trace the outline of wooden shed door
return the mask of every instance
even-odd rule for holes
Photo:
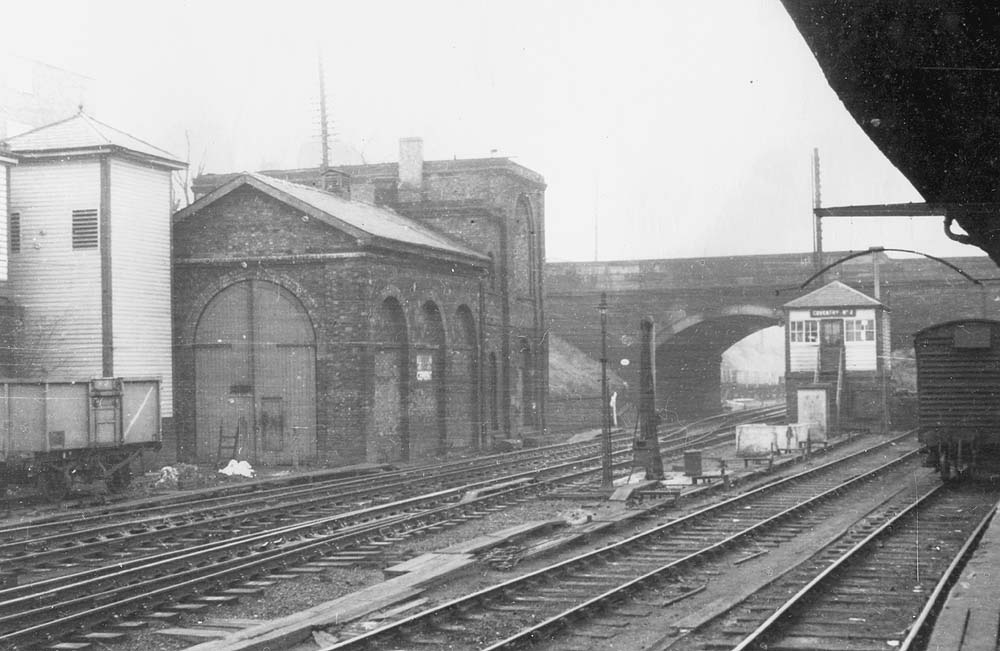
[[[253,280],[235,283],[216,295],[206,308],[198,324],[195,340],[195,378],[198,454],[200,460],[225,461],[233,456],[260,464],[289,464],[314,458],[316,453],[315,340],[311,323],[298,301],[290,292],[270,282]]]

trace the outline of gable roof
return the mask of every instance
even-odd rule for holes
[[[175,169],[182,169],[187,165],[168,152],[97,120],[82,111],[71,117],[6,139],[11,153],[21,158],[45,158],[57,156],[87,155],[97,153],[121,152],[140,158],[145,162]]]
[[[803,308],[862,307],[886,307],[883,303],[860,292],[839,281],[833,281],[828,284],[805,295],[786,303],[783,307],[796,309]]]
[[[384,208],[346,199],[319,189],[279,180],[256,173],[244,172],[173,215],[175,225],[241,187],[250,186],[359,240],[360,244],[392,244],[431,250],[459,258],[466,262],[473,261],[478,263],[489,262],[489,257],[454,241],[416,221]]]

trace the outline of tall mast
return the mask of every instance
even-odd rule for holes
[[[323,172],[329,168],[329,134],[326,98],[324,69],[322,51],[320,49],[318,60],[319,70],[320,110],[321,145],[322,159],[321,165]]]
[[[816,211],[822,206],[821,193],[820,160],[818,148],[814,148],[812,158],[812,189],[813,195],[812,199],[813,215],[813,246],[814,270],[818,272],[823,266],[823,244],[822,221]]]

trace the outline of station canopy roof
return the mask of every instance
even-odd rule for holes
[[[782,0],[783,5],[819,64],[829,84],[860,128],[920,193],[926,204],[889,204],[883,207],[863,206],[853,212],[848,205],[833,213],[843,215],[937,215],[945,217],[944,236],[981,248],[1000,265],[1000,109],[1000,3],[977,0],[902,1],[898,0]],[[954,220],[965,233],[949,228]]]

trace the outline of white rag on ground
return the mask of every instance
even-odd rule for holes
[[[225,467],[219,470],[220,473],[229,476],[241,476],[251,478],[255,477],[255,471],[247,461],[236,461],[235,459],[231,459]]]

